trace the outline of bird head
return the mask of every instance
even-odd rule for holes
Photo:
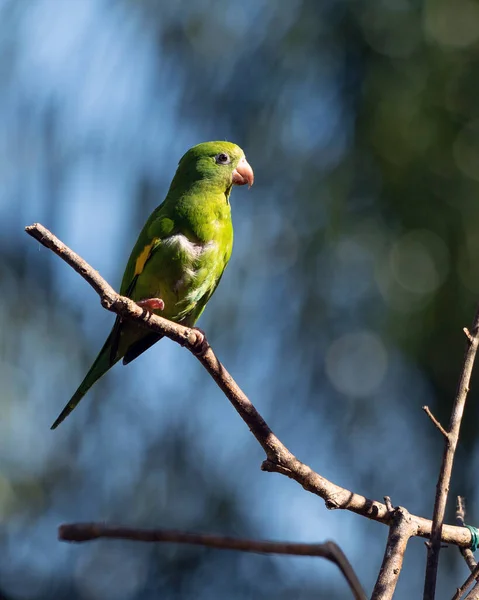
[[[236,144],[224,141],[203,142],[189,149],[179,162],[177,175],[188,176],[196,181],[200,180],[205,182],[208,186],[221,187],[228,195],[233,185],[245,185],[252,186],[254,182],[254,173],[246,158],[243,150]]]

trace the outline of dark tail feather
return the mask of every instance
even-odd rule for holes
[[[126,365],[130,363],[153,345],[163,337],[162,335],[154,333],[148,335],[131,345],[128,349],[123,359],[123,364]]]
[[[116,323],[115,326],[110,334],[96,359],[84,379],[75,393],[60,414],[51,427],[53,431],[74,409],[81,400],[96,381],[114,365],[121,357],[112,356],[111,348],[114,340],[118,334]]]

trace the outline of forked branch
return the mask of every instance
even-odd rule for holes
[[[476,354],[479,342],[479,307],[474,317],[472,330],[464,329],[467,340],[467,345],[462,369],[456,392],[448,430],[442,430],[444,437],[444,448],[442,462],[436,489],[431,538],[428,546],[424,593],[423,600],[434,600],[436,587],[438,564],[442,538],[442,531],[455,453],[459,437],[460,429]],[[439,429],[443,429],[430,413],[430,417]]]
[[[369,499],[337,485],[321,476],[296,458],[275,435],[259,413],[216,356],[212,349],[198,330],[186,327],[147,312],[130,299],[120,295],[85,261],[40,224],[35,224],[26,228],[26,232],[60,257],[83,277],[97,292],[104,307],[126,319],[130,319],[153,331],[160,333],[190,350],[214,380],[246,424],[265,452],[266,458],[261,467],[265,471],[280,473],[296,481],[306,490],[321,497],[329,509],[345,509],[391,527],[388,546],[393,553],[402,552],[410,536],[431,537],[432,521],[409,513],[399,508],[391,512],[391,507],[381,502]],[[441,542],[467,547],[471,544],[471,533],[467,528],[441,524],[441,528],[436,526],[436,537]],[[394,592],[398,574],[390,561],[383,563],[381,586],[386,586],[390,595]],[[404,522],[406,513],[408,536],[401,534],[397,544],[397,515],[402,515],[400,522]],[[471,346],[477,347],[477,324],[471,334],[475,341],[471,342]],[[202,342],[202,351],[198,353],[198,342]],[[470,356],[466,365],[472,369]],[[468,380],[460,389],[464,391],[468,384]]]
[[[159,529],[151,530],[119,527],[98,523],[79,523],[59,526],[59,540],[74,542],[83,542],[102,538],[121,539],[145,542],[159,542],[189,544],[220,549],[265,554],[277,554],[281,555],[321,557],[336,564],[347,581],[356,600],[366,600],[366,596],[356,575],[350,563],[338,545],[332,541],[316,544],[282,542],[236,538],[207,534],[200,534],[180,531]]]
[[[409,539],[415,534],[415,526],[414,522],[406,509],[399,507],[392,510],[392,522],[390,526],[387,543],[383,560],[381,567],[371,600],[391,600],[393,596],[402,567],[404,557]]]

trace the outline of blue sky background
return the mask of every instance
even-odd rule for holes
[[[117,287],[132,244],[151,210],[162,201],[181,155],[192,145],[210,139],[230,139],[244,147],[257,181],[251,190],[234,189],[232,202],[236,241],[230,266],[200,323],[218,355],[282,441],[299,458],[336,483],[375,499],[387,495],[413,512],[430,515],[440,452],[437,433],[420,414],[422,404],[434,405],[435,393],[427,374],[390,333],[391,309],[408,318],[427,305],[446,279],[453,260],[446,241],[426,227],[401,228],[396,219],[377,208],[383,184],[380,168],[369,155],[356,156],[358,180],[341,175],[355,148],[364,64],[335,33],[346,6],[332,1],[319,8],[308,2],[269,3],[259,0],[231,3],[82,0],[0,1],[0,177],[1,261],[0,332],[0,499],[1,544],[0,588],[8,599],[67,597],[111,599],[206,598],[288,597],[346,597],[346,587],[334,566],[316,559],[248,557],[166,547],[160,549],[117,542],[71,546],[57,542],[55,529],[64,521],[98,520],[297,541],[336,540],[347,554],[368,592],[372,589],[384,549],[387,529],[348,513],[326,511],[323,502],[283,476],[261,473],[262,449],[199,364],[185,351],[166,339],[127,368],[115,367],[55,433],[48,428],[77,386],[108,333],[114,317],[102,309],[94,292],[69,267],[23,234],[24,226],[39,220]],[[412,540],[396,597],[405,598],[421,590],[425,555],[422,540]],[[449,577],[465,569],[445,558],[441,574],[447,594],[454,588]],[[401,20],[413,8],[406,3],[383,4]],[[194,553],[194,568],[180,561]]]

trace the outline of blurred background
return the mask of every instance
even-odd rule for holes
[[[318,559],[255,556],[183,546],[102,541],[70,546],[55,539],[60,522],[100,520],[144,527],[168,527],[230,535],[315,542],[332,539],[341,545],[370,594],[382,559],[388,529],[346,512],[328,512],[322,501],[283,476],[260,472],[263,451],[198,362],[187,352],[166,339],[128,367],[116,366],[56,432],[48,428],[74,391],[106,338],[115,317],[101,308],[97,296],[75,272],[25,234],[22,228],[38,220],[84,257],[117,289],[130,250],[149,212],[162,201],[181,155],[194,143],[226,138],[243,146],[257,178],[253,189],[232,192],[235,244],[232,260],[200,323],[218,355],[283,442],[300,458],[333,482],[380,501],[385,494],[414,513],[431,517],[443,441],[420,409],[426,403],[446,425],[465,346],[462,327],[470,324],[479,298],[479,26],[479,6],[471,1],[355,0],[221,1],[89,0],[0,0],[0,307],[0,597],[6,600],[88,599],[109,600],[278,598],[282,600],[349,597],[347,586],[334,566]],[[477,524],[477,377],[472,386],[456,459],[448,520],[453,520],[454,495],[464,494],[468,502],[468,522]],[[426,556],[423,540],[411,540],[396,598],[421,596]],[[438,598],[449,598],[468,573],[455,547],[441,552]]]

